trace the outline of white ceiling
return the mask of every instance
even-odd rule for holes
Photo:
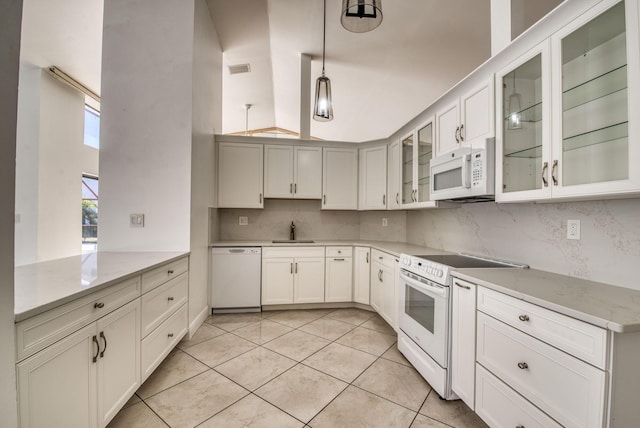
[[[350,141],[364,141],[387,137],[422,111],[448,89],[490,56],[490,0],[384,0],[383,5],[383,23],[374,31],[358,34],[347,32],[339,23],[341,0],[327,0],[327,45],[326,74],[331,79],[334,105],[334,120],[330,122],[311,122],[311,135],[323,139]],[[223,111],[223,133],[245,131],[245,103],[254,104],[249,113],[249,129],[278,127],[298,132],[300,125],[300,54],[309,54],[312,58],[310,93],[321,70],[322,36],[322,0],[207,0],[224,54]],[[24,0],[21,57],[23,63],[41,67],[55,65],[99,94],[100,87],[103,0]],[[535,21],[561,0],[535,0],[536,11],[526,10],[527,18],[536,14]],[[252,72],[230,76],[225,66],[249,62]]]

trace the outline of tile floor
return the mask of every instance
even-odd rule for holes
[[[357,309],[266,311],[260,314],[231,314],[210,317],[189,341],[183,340],[113,420],[107,428],[199,427],[203,428],[264,427],[344,427],[485,428],[485,424],[460,401],[448,402],[442,400],[399,353],[396,346],[396,335],[387,323],[375,313]]]

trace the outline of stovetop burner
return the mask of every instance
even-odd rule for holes
[[[480,268],[505,267],[505,263],[500,263],[495,261],[461,255],[416,255],[415,257],[435,262],[455,268]]]

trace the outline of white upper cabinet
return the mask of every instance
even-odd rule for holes
[[[359,150],[359,170],[360,174],[359,183],[359,210],[384,210],[387,206],[387,145],[383,146],[373,147]]]
[[[496,75],[496,83],[500,89],[497,98],[497,141],[496,200],[503,202],[554,199],[596,199],[640,191],[640,145],[637,141],[638,123],[629,119],[639,112],[637,78],[640,74],[639,57],[637,1],[606,0],[565,26],[548,40]]]
[[[263,144],[220,142],[218,146],[218,208],[263,208]]]
[[[358,207],[358,149],[344,148],[329,148],[325,147],[323,150],[323,184],[322,209],[329,210],[356,210]]]
[[[316,147],[273,145],[264,145],[264,162],[265,166],[264,177],[264,198],[272,198],[320,199],[322,195],[322,148]]]
[[[470,144],[477,140],[495,136],[493,115],[494,107],[494,89],[493,78],[463,94],[460,98],[438,110],[435,117],[436,129],[436,154],[439,155]]]
[[[433,119],[430,120],[402,139],[400,145],[401,169],[401,200],[402,208],[415,208],[436,207],[436,202],[430,200],[430,164],[433,154],[433,138],[434,134]]]
[[[388,165],[387,172],[387,209],[391,210],[400,209],[402,208],[401,195],[401,171],[400,164],[401,166],[400,153],[400,141],[396,140],[388,145],[387,161]]]

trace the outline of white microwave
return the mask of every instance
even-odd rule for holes
[[[469,147],[463,147],[436,157],[431,160],[430,169],[430,200],[452,200],[462,202],[466,201],[473,202],[494,200],[495,188],[495,138],[490,138],[472,143]]]

